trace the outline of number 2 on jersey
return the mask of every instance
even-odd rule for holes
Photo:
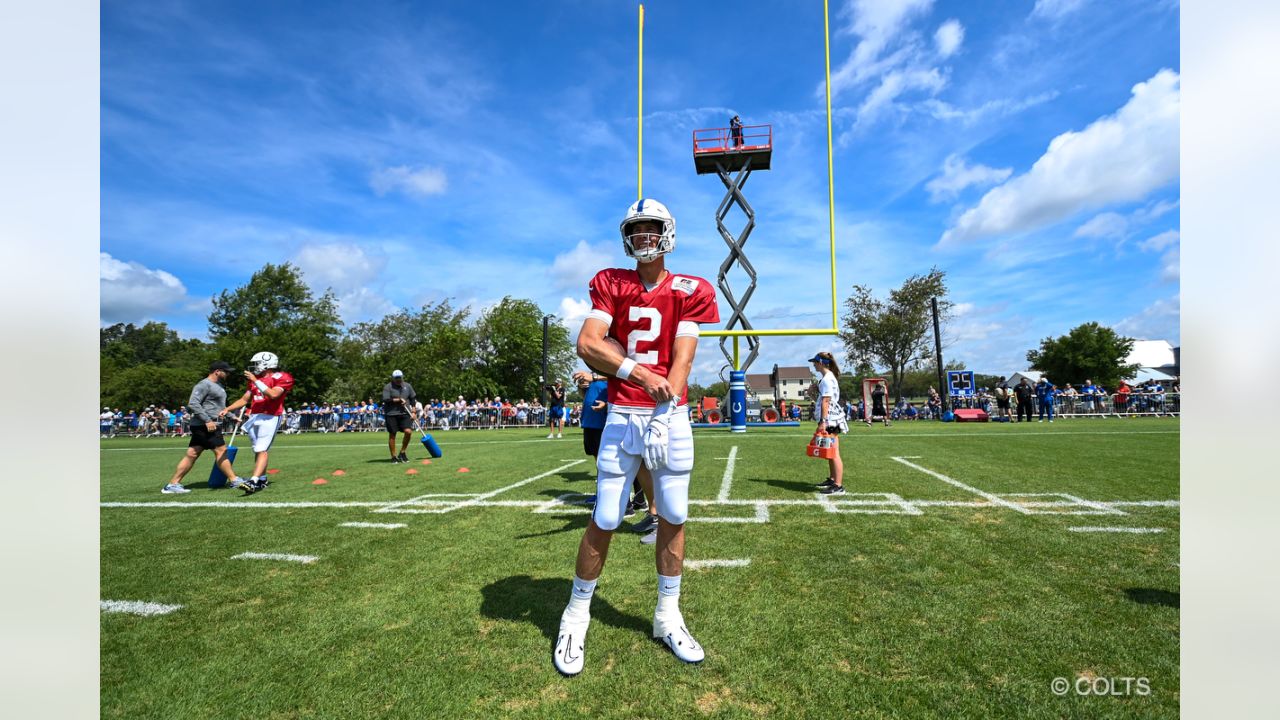
[[[627,352],[629,357],[638,363],[653,365],[658,363],[658,352],[654,350],[638,353],[637,346],[639,342],[649,342],[658,338],[661,331],[662,319],[660,312],[657,308],[630,306],[629,311],[629,320],[634,323],[642,319],[648,319],[650,324],[648,329],[635,328],[627,335]]]

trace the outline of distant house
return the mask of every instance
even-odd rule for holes
[[[805,393],[814,380],[809,366],[789,367],[781,367],[775,364],[770,376],[774,389],[775,396],[785,400],[792,401],[805,399]]]
[[[745,378],[747,386],[748,392],[766,398],[774,397],[775,391],[772,374],[747,374]]]
[[[1027,379],[1029,384],[1036,385],[1044,374],[1043,372],[1031,370],[1024,370],[1026,371],[1016,372],[1005,381],[1011,388],[1020,383],[1023,378]]]

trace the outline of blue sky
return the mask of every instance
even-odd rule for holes
[[[295,262],[315,289],[334,288],[347,323],[446,298],[479,311],[507,295],[533,299],[576,330],[587,310],[585,282],[598,267],[627,265],[616,226],[636,193],[636,4],[627,2],[551,0],[540,3],[104,3],[102,7],[102,323],[165,320],[185,335],[202,337],[211,295],[242,283],[265,262]],[[1179,341],[1179,10],[1176,2],[1059,0],[984,3],[864,0],[831,4],[838,292],[863,283],[882,295],[912,274],[945,268],[958,314],[946,333],[946,355],[978,371],[1004,374],[1025,368],[1025,351],[1083,322],[1098,321],[1137,338]],[[670,207],[678,222],[678,248],[667,267],[713,279],[727,251],[713,224],[723,189],[716,177],[693,172],[691,131],[725,125],[732,114],[773,127],[773,169],[753,174],[745,190],[758,221],[746,249],[761,278],[746,314],[759,328],[824,326],[830,315],[821,1],[697,3],[658,0],[646,4],[644,190]],[[838,340],[766,337],[754,370],[795,363]],[[709,383],[724,363],[714,340],[703,340],[694,376]]]

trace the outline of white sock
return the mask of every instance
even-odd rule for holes
[[[671,612],[676,613],[680,612],[678,606],[682,576],[666,576],[658,573],[658,594],[657,613],[662,614]]]
[[[565,612],[566,614],[585,615],[589,614],[590,604],[599,578],[588,581],[582,579],[575,575],[573,581],[573,587],[570,600]]]

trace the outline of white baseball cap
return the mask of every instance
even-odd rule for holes
[[[393,371],[392,376],[393,378],[398,377],[403,377],[403,373],[402,371],[397,369]]]

